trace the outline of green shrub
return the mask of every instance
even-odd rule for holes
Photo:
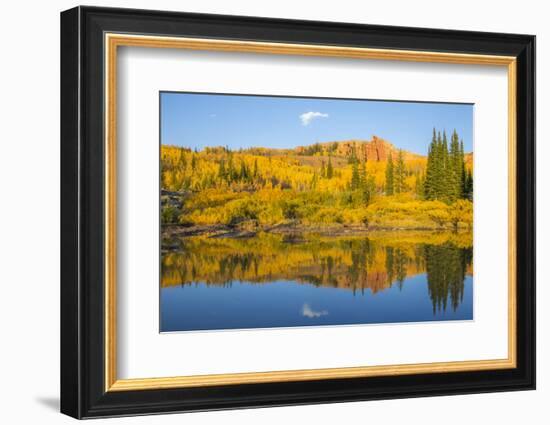
[[[163,207],[161,211],[161,223],[164,224],[168,224],[175,223],[179,220],[178,219],[180,212],[178,209],[172,206],[166,206],[168,207]]]

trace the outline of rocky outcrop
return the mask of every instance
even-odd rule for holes
[[[354,150],[358,158],[362,160],[365,159],[368,161],[386,161],[391,153],[394,159],[398,156],[399,149],[388,141],[373,135],[372,140],[352,140],[324,142],[318,144],[323,152],[338,157],[344,157],[349,158]],[[403,151],[404,159],[407,160],[423,157],[421,155],[406,151]],[[311,146],[300,146],[295,149],[297,153],[302,155],[311,150]]]
[[[172,207],[178,209],[182,209],[184,199],[186,195],[184,192],[179,192],[169,191],[161,188],[161,207]]]

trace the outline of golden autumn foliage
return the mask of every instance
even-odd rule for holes
[[[335,147],[333,154],[322,151],[307,156],[303,151],[256,148],[233,152],[221,147],[204,149],[199,152],[173,146],[161,146],[161,185],[164,192],[161,199],[163,223],[178,223],[184,225],[232,225],[245,221],[253,221],[261,226],[273,225],[288,222],[297,222],[303,225],[343,224],[359,224],[373,228],[469,228],[472,224],[472,202],[461,199],[454,204],[424,200],[422,194],[422,182],[426,161],[425,156],[406,154],[401,193],[389,196],[385,195],[386,161],[362,160],[350,161],[349,157],[335,155],[340,151]]]

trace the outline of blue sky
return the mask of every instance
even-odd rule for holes
[[[472,151],[473,105],[453,104],[302,98],[200,94],[161,92],[161,143],[200,149],[209,146],[228,146],[232,149],[253,147],[290,148],[321,142],[354,139],[370,140],[373,135],[386,139],[400,148],[425,155],[431,139],[433,127],[441,131],[446,130],[449,137],[455,128],[463,140],[466,153]]]

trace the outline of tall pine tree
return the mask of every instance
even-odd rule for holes
[[[259,171],[258,166],[258,162],[256,158],[254,162],[253,174],[253,178],[256,179],[258,177]]]
[[[394,175],[394,189],[395,193],[401,193],[406,190],[405,185],[405,166],[404,161],[403,152],[400,148],[398,155],[397,164],[395,168]]]
[[[226,180],[230,183],[235,180],[236,176],[235,166],[234,165],[233,154],[230,152],[228,156],[228,162],[226,174]]]
[[[441,161],[439,169],[440,174],[439,181],[441,199],[448,201],[450,199],[451,189],[451,184],[449,178],[450,174],[449,157],[448,145],[446,133],[447,132],[443,131],[443,136],[441,140],[440,150],[441,154]]]
[[[437,153],[437,142],[436,131],[434,127],[433,131],[432,140],[429,146],[425,179],[424,180],[424,190],[423,190],[425,199],[432,200],[436,198],[436,182],[435,184],[436,174],[435,165]]]
[[[394,193],[394,168],[393,161],[391,153],[390,153],[388,157],[386,168],[385,177],[386,178],[385,189],[386,195],[393,195]]]
[[[326,176],[329,180],[330,179],[333,177],[334,173],[332,162],[330,154],[329,157],[326,172]]]
[[[318,182],[318,176],[316,171],[314,171],[313,176],[311,182],[311,189],[314,190],[317,188]]]
[[[449,190],[449,200],[453,201],[462,197],[463,185],[462,177],[463,163],[463,154],[461,158],[459,141],[457,132],[454,130],[451,137],[451,142],[449,156],[449,164],[447,174]]]
[[[220,159],[218,177],[220,180],[225,180],[226,176],[225,159],[223,158]]]
[[[187,162],[184,149],[180,149],[179,166],[184,170],[185,170],[187,166]]]
[[[351,190],[355,190],[359,189],[360,185],[360,177],[357,158],[352,163],[352,175],[350,184],[350,188]]]
[[[415,183],[415,191],[418,198],[421,199],[425,198],[425,178],[423,174],[422,173],[418,173],[416,174]]]

